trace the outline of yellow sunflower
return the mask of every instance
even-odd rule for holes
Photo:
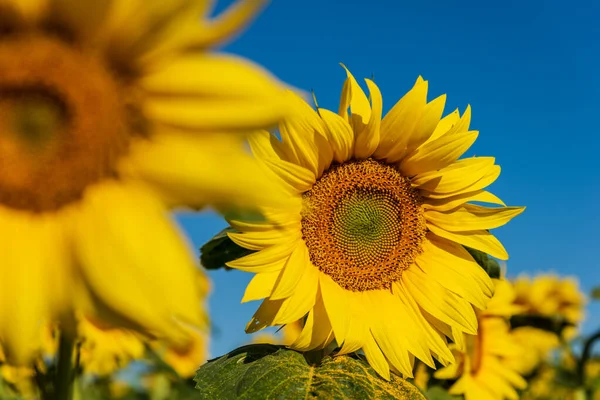
[[[515,341],[523,347],[529,349],[521,357],[512,359],[506,362],[514,369],[523,375],[527,375],[531,373],[544,362],[548,360],[552,352],[560,347],[560,342],[559,338],[555,333],[543,330],[530,326],[523,326],[512,329],[511,334]]]
[[[2,285],[0,289],[0,339],[9,357],[20,363],[30,360],[42,322],[65,316],[75,307],[100,319],[166,337],[180,344],[189,338],[179,322],[202,327],[205,318],[200,295],[193,284],[195,259],[166,212],[169,206],[251,206],[282,196],[263,175],[244,147],[245,133],[274,124],[284,113],[283,90],[279,83],[263,70],[242,59],[210,52],[210,47],[226,40],[255,14],[262,1],[241,1],[215,19],[209,19],[211,0],[0,0],[0,213],[2,265]]]
[[[389,378],[389,367],[411,377],[414,355],[433,368],[432,356],[444,363],[453,360],[444,338],[437,329],[443,322],[457,332],[477,333],[477,320],[472,305],[483,309],[493,292],[492,282],[463,246],[468,246],[507,260],[506,250],[488,230],[503,225],[524,210],[519,207],[505,207],[501,200],[483,189],[498,177],[500,170],[492,157],[459,158],[474,142],[479,133],[469,130],[470,108],[460,117],[457,110],[442,119],[445,95],[427,103],[428,82],[419,78],[413,88],[382,118],[382,97],[377,86],[367,78],[371,102],[349,71],[337,114],[321,107],[316,111],[293,93],[295,116],[279,125],[281,140],[266,132],[251,139],[252,151],[267,169],[277,176],[289,193],[289,205],[266,212],[270,222],[230,220],[230,224],[236,231],[229,236],[239,245],[257,252],[227,264],[233,268],[256,273],[246,289],[243,301],[265,299],[247,326],[247,332],[254,332],[267,326],[291,323],[307,315],[306,323],[293,348],[300,350],[321,348],[336,340],[341,355],[362,349],[371,364],[382,376]],[[493,203],[501,206],[489,208],[471,202]]]
[[[486,311],[477,311],[479,323],[477,335],[465,335],[453,345],[457,362],[436,372],[434,376],[439,379],[458,379],[450,389],[448,393],[458,395],[463,394],[466,400],[501,400],[506,399],[517,400],[519,396],[516,389],[524,389],[527,385],[525,379],[505,361],[515,358],[520,358],[528,349],[521,346],[510,333],[510,326],[506,318],[520,310],[511,304],[514,297],[514,290],[509,282],[501,280],[495,280],[496,286],[496,292]]]
[[[579,289],[578,281],[574,278],[570,277],[562,278],[558,276],[550,274],[545,274],[531,278],[525,275],[521,275],[515,279],[514,283],[517,294],[515,303],[524,306],[526,314],[539,315],[549,317],[560,317],[564,318],[566,322],[576,326],[584,320],[586,299]],[[576,333],[576,328],[566,328],[563,337],[570,340]]]

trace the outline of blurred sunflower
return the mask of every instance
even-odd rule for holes
[[[499,177],[500,169],[491,157],[458,159],[474,142],[479,133],[469,130],[470,108],[460,117],[457,110],[442,119],[445,95],[427,103],[427,82],[420,78],[413,87],[382,120],[382,97],[377,86],[367,78],[371,102],[348,71],[338,114],[322,108],[316,112],[301,99],[290,93],[290,103],[295,102],[295,115],[279,125],[281,140],[266,132],[251,139],[252,151],[286,188],[289,194],[289,206],[266,211],[270,222],[230,220],[230,224],[237,232],[229,236],[239,245],[258,252],[228,263],[229,267],[256,273],[246,290],[243,301],[265,299],[247,326],[247,332],[254,332],[267,326],[291,323],[308,314],[304,328],[292,347],[301,351],[325,347],[335,339],[342,355],[362,349],[371,365],[386,379],[390,368],[412,377],[414,355],[433,368],[432,354],[445,364],[453,360],[444,338],[436,331],[435,324],[445,323],[458,332],[477,333],[477,320],[471,304],[483,310],[493,291],[492,282],[463,246],[468,246],[502,259],[509,257],[502,245],[488,230],[503,225],[524,210],[519,207],[505,207],[501,200],[483,189]],[[492,208],[471,204],[475,201],[502,205]]]
[[[520,399],[516,389],[524,389],[527,385],[525,379],[505,361],[510,359],[521,357],[527,350],[516,342],[510,331],[510,326],[506,318],[521,310],[512,304],[515,295],[511,284],[507,281],[494,279],[496,292],[486,311],[478,311],[479,328],[476,335],[465,335],[453,345],[457,363],[436,371],[434,375],[437,379],[458,379],[449,390],[449,394],[463,394],[466,400],[487,400]]]
[[[552,351],[558,349],[560,345],[560,341],[557,335],[551,332],[543,330],[530,326],[522,326],[512,330],[511,334],[515,341],[528,350],[519,357],[504,361],[508,364],[522,375],[528,375],[544,362],[548,360]]]
[[[226,40],[255,14],[262,1],[240,1],[216,19],[208,19],[211,1],[205,0],[100,0],[0,0],[0,224],[2,228],[2,285],[0,289],[0,339],[9,357],[20,364],[31,360],[42,321],[68,316],[73,307],[102,320],[168,338],[179,346],[190,339],[179,322],[204,327],[205,318],[200,295],[193,284],[195,259],[165,211],[172,206],[252,206],[281,196],[244,148],[245,133],[274,124],[284,113],[281,85],[263,70],[240,58],[211,53],[209,48]]]
[[[525,309],[526,314],[537,315],[554,318],[555,317],[563,318],[566,322],[573,325],[564,329],[562,334],[565,339],[571,339],[576,335],[577,325],[583,321],[586,298],[580,290],[577,279],[571,277],[563,278],[550,274],[545,274],[531,278],[525,275],[521,275],[515,279],[514,284],[517,293],[516,304],[522,305]]]
[[[145,351],[145,347],[141,337],[135,332],[122,329],[103,329],[85,318],[81,318],[78,323],[79,349],[80,364],[84,373],[104,377],[108,376],[119,369],[123,368],[129,364],[132,360],[141,359],[144,355]]]

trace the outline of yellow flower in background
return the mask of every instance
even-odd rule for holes
[[[85,373],[100,376],[107,376],[120,369],[128,365],[132,360],[141,359],[144,355],[145,351],[145,347],[141,337],[137,333],[122,329],[103,329],[85,318],[81,318],[78,323],[79,347],[79,351],[80,363]]]
[[[571,324],[576,326],[584,320],[586,299],[580,290],[576,278],[570,277],[562,278],[558,276],[550,274],[545,274],[531,278],[525,275],[521,275],[514,280],[514,285],[517,293],[517,297],[515,303],[523,306],[527,314],[544,316],[549,317],[561,317]],[[568,332],[563,332],[563,337],[570,339],[574,337],[577,329],[572,327],[564,329]]]
[[[516,389],[523,389],[528,385],[525,380],[507,361],[520,357],[529,350],[519,345],[512,335],[507,317],[520,310],[512,305],[515,295],[513,288],[507,281],[499,280],[494,280],[496,285],[494,296],[486,311],[478,312],[479,327],[476,335],[465,335],[457,340],[453,346],[456,358],[458,362],[438,371],[433,375],[438,379],[458,379],[449,390],[450,394],[458,395],[463,394],[466,400],[487,400],[520,399]]]
[[[542,363],[548,360],[553,350],[558,349],[560,345],[560,341],[557,335],[553,333],[529,326],[525,326],[512,329],[511,334],[515,341],[528,350],[519,357],[504,361],[522,375],[527,375],[531,373]]]
[[[0,215],[1,237],[0,338],[8,357],[18,363],[30,362],[38,345],[35,340],[44,321],[61,318],[77,308],[95,319],[143,331],[151,336],[166,337],[180,347],[190,340],[182,323],[202,327],[206,324],[201,296],[193,284],[196,265],[194,257],[165,211],[172,206],[200,207],[208,203],[222,209],[231,206],[255,207],[258,203],[277,201],[282,193],[269,183],[244,147],[245,133],[275,124],[284,113],[281,85],[265,71],[241,58],[213,53],[210,48],[223,42],[253,17],[262,1],[240,1],[216,19],[209,19],[211,0],[100,0],[0,0]]]
[[[483,310],[493,291],[492,281],[462,246],[468,246],[502,259],[509,257],[502,245],[488,230],[503,225],[524,210],[519,207],[505,207],[501,200],[483,189],[499,177],[500,169],[491,157],[458,158],[474,143],[478,133],[469,129],[470,108],[462,116],[456,111],[441,119],[446,96],[427,102],[428,83],[419,78],[413,88],[382,118],[382,97],[377,86],[367,78],[371,102],[348,71],[338,114],[322,108],[316,112],[301,99],[290,93],[290,102],[295,102],[295,115],[279,125],[281,140],[266,132],[251,139],[252,150],[265,166],[276,175],[289,194],[289,206],[268,210],[269,222],[230,220],[231,227],[240,232],[229,235],[237,244],[257,252],[229,263],[229,267],[256,273],[246,290],[243,301],[265,299],[245,330],[250,333],[272,325],[288,324],[308,315],[305,326],[292,348],[304,351],[324,347],[335,339],[342,355],[362,349],[371,365],[385,378],[390,378],[389,367],[412,377],[414,355],[433,368],[433,356],[445,365],[453,359],[445,340],[434,327],[445,323],[457,332],[477,333],[477,320],[472,304]],[[474,201],[501,205],[491,208],[470,204]]]

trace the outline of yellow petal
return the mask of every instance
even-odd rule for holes
[[[275,285],[273,292],[270,297],[271,300],[276,300],[289,297],[296,289],[297,284],[305,269],[309,268],[309,259],[308,250],[303,240],[298,240],[296,247],[288,258],[284,268],[279,277]]]
[[[413,186],[430,192],[441,193],[454,193],[471,186],[484,177],[494,166],[494,157],[478,157],[460,160],[443,169],[424,173],[418,175],[411,180]]]
[[[147,189],[129,184],[109,182],[95,186],[88,191],[80,217],[75,224],[77,243],[75,248],[83,279],[95,300],[135,324],[159,335],[165,335],[175,341],[188,340],[188,335],[173,322],[178,320],[198,327],[204,322],[204,313],[200,305],[202,299],[196,284],[198,271],[192,251],[165,213],[165,209]]]
[[[423,144],[432,134],[435,128],[439,122],[442,115],[446,99],[446,95],[441,95],[425,105],[420,118],[408,140],[407,146],[407,150],[410,151]]]
[[[439,270],[443,268],[458,279],[471,281],[469,285],[477,288],[486,298],[490,298],[494,292],[494,284],[485,271],[476,262],[467,250],[462,246],[451,241],[446,240],[429,233],[426,241],[423,242],[424,255],[426,252],[429,266],[435,270]]]
[[[446,135],[451,135],[468,131],[469,129],[471,117],[471,109],[468,105],[462,117],[459,116],[458,108],[452,113],[441,119],[436,128],[431,136],[426,142],[427,143]]]
[[[247,137],[253,154],[259,159],[266,159],[270,158],[281,159],[282,151],[281,147],[282,145],[280,141],[268,131],[263,130],[254,132]]]
[[[397,282],[392,285],[393,294],[400,299],[404,309],[412,322],[410,326],[420,327],[420,333],[416,335],[412,334],[404,328],[403,330],[407,341],[412,341],[411,347],[414,354],[426,364],[433,368],[433,361],[429,352],[433,352],[438,360],[444,365],[450,362],[454,362],[454,358],[448,347],[447,343],[443,336],[432,327],[425,316],[426,312],[420,308],[416,301],[401,283]]]
[[[454,196],[441,199],[426,199],[423,205],[424,209],[430,209],[438,211],[448,211],[459,207],[469,202],[479,202],[495,204],[506,206],[504,202],[496,196],[489,192],[481,190],[476,190],[478,191],[464,193]]]
[[[311,189],[315,182],[316,178],[313,172],[299,165],[284,160],[270,159],[266,159],[262,161],[280,178],[285,182],[287,190],[291,193],[302,193]]]
[[[348,123],[351,123],[348,112],[350,105],[351,92],[350,84],[350,80],[346,79],[344,82],[340,97],[340,102],[338,111],[338,115],[342,118]]]
[[[195,97],[154,96],[147,99],[143,105],[143,113],[150,121],[156,121],[169,126],[198,131],[209,131],[213,130],[220,131],[264,128],[275,124],[283,115],[282,102],[278,99],[269,99],[272,101],[238,98],[231,98],[219,99],[215,97],[204,98],[199,96]]]
[[[278,314],[277,319],[281,323],[291,323],[305,317],[310,310],[314,307],[317,298],[319,269],[311,265],[307,265],[304,269],[302,274],[297,283],[295,290],[290,297],[285,300],[282,306],[282,311]]]
[[[481,251],[499,259],[504,260],[508,260],[508,255],[502,244],[490,232],[481,230],[465,232],[450,232],[432,225],[427,228],[436,235],[449,240]]]
[[[431,279],[419,268],[412,267],[403,272],[402,283],[406,289],[420,306],[432,315],[451,326],[456,326],[468,333],[476,334],[477,330],[477,319],[472,307],[469,303],[453,294],[436,282]]]
[[[247,286],[243,297],[241,302],[243,303],[256,300],[263,299],[270,296],[273,290],[276,281],[281,273],[281,271],[270,271],[272,272],[259,273],[254,276],[251,280]]]
[[[68,288],[69,279],[72,274],[71,261],[68,256],[59,219],[46,218],[41,215],[30,215],[12,210],[6,212],[3,206],[0,210],[0,222],[3,232],[0,248],[3,260],[0,296],[0,334],[6,355],[11,364],[22,365],[30,364],[41,349],[42,344],[40,333],[51,317],[57,317],[67,311],[64,297]],[[53,298],[54,294],[60,296],[63,302]]]
[[[341,348],[337,353],[341,355],[357,351],[362,347],[366,339],[367,335],[370,335],[368,326],[368,322],[365,317],[367,315],[365,292],[353,292],[351,293],[347,293],[346,299],[348,300],[347,309],[350,316],[349,324],[343,344]]]
[[[288,241],[289,233],[281,229],[273,229],[268,231],[248,232],[227,232],[227,236],[236,244],[247,249],[256,251],[265,249],[265,248]]]
[[[244,151],[242,138],[232,135],[206,135],[192,136],[169,130],[159,135],[155,135],[149,140],[139,140],[132,143],[129,156],[124,158],[120,167],[123,174],[147,181],[162,194],[164,200],[175,206],[184,206],[201,207],[206,204],[212,204],[245,208],[255,208],[259,205],[264,206],[272,205],[281,206],[289,203],[290,195],[274,174],[261,165]],[[296,206],[301,205],[298,198]]]
[[[354,132],[361,132],[368,123],[371,116],[371,107],[368,98],[354,77],[346,67],[341,63],[347,74],[347,80],[349,81],[350,97],[350,102],[351,122]]]
[[[319,113],[326,127],[326,135],[330,142],[333,152],[333,157],[338,163],[342,163],[350,159],[354,148],[354,134],[351,127],[348,122],[338,115],[326,109],[319,109]]]
[[[336,341],[341,344],[345,339],[349,328],[351,315],[348,309],[349,300],[348,299],[349,294],[328,276],[327,274],[321,273],[319,279],[322,296],[326,311],[333,330],[335,335]]]
[[[444,256],[440,254],[429,254],[427,250],[437,248],[430,245],[416,260],[417,265],[425,272],[430,279],[435,281],[445,288],[457,294],[474,305],[481,309],[485,309],[489,297],[484,294],[480,287],[476,284],[475,279],[470,276],[466,273],[453,266],[447,267],[456,257],[449,256],[444,263],[440,262],[439,258]],[[468,262],[464,259],[464,263]]]
[[[394,160],[400,160],[404,156],[409,139],[423,112],[427,98],[428,83],[422,80],[417,80],[414,86],[401,100],[396,103],[383,119],[381,125],[381,136],[380,143],[374,154],[375,158],[387,161]]]
[[[433,199],[444,199],[461,195],[463,194],[480,190],[490,185],[499,177],[501,170],[500,166],[496,165],[492,165],[484,174],[480,179],[461,189],[449,193],[443,192],[438,192],[436,187],[435,191],[426,193],[426,197]],[[460,177],[458,177],[454,174],[450,174],[444,184],[443,190],[452,190],[450,189],[464,186],[465,182],[466,181],[460,182]],[[477,177],[477,173],[469,173],[466,183],[473,182]]]
[[[434,131],[430,137],[429,137],[425,143],[428,143],[437,139],[444,135],[460,120],[460,116],[458,108],[451,113],[442,118],[438,123]]]
[[[413,326],[413,322],[410,317],[406,312],[404,305],[388,290],[376,290],[366,292],[365,298],[368,302],[367,307],[372,310],[370,315],[372,323],[370,330],[376,342],[390,363],[400,372],[408,377],[412,377],[413,366],[409,355],[409,351],[415,353],[414,343],[420,340],[415,340],[421,333],[419,326]],[[428,348],[426,354],[431,359]],[[433,359],[430,364],[433,365]]]
[[[271,272],[281,270],[294,250],[298,245],[299,241],[297,236],[291,236],[288,241],[281,243],[232,261],[226,263],[227,266],[244,271],[257,273],[264,272]]]
[[[450,135],[445,135],[431,142],[427,143],[408,154],[402,161],[400,165],[400,169],[405,176],[412,176],[430,171],[435,171],[448,166],[457,160],[475,141],[478,135],[477,131],[468,131]]]
[[[324,347],[333,340],[333,330],[327,316],[325,308],[321,295],[319,290],[314,308],[309,312],[308,317],[300,334],[294,343],[289,347],[301,351],[308,351],[316,348],[320,348]]]
[[[354,150],[354,157],[358,159],[362,159],[370,157],[376,149],[379,144],[380,136],[380,130],[382,111],[382,97],[378,87],[373,81],[367,79],[365,80],[370,91],[370,96],[372,100],[372,108],[368,124],[361,130],[357,132]]]
[[[390,374],[389,365],[386,359],[381,350],[375,341],[371,334],[368,334],[365,342],[362,348],[369,363],[378,374],[385,379],[389,381],[390,379]]]
[[[427,220],[428,225],[434,224],[443,229],[456,232],[493,229],[506,224],[513,218],[524,211],[524,207],[502,207],[490,208],[474,205],[467,204],[462,207],[452,211],[445,212],[441,212],[433,210],[426,210],[424,214]]]
[[[287,117],[283,119],[279,125],[279,130],[281,135],[282,141],[283,158],[291,163],[296,164],[309,170],[316,176],[319,172],[319,152],[330,146],[324,141],[318,141],[323,138],[325,127],[318,115],[306,102],[295,93],[288,91],[287,96],[288,102],[292,111]],[[318,143],[325,147],[319,148]]]
[[[208,99],[212,102],[224,102],[236,99],[250,103],[257,102],[271,103],[281,110],[282,104],[277,104],[273,102],[283,100],[284,91],[276,79],[265,70],[238,57],[229,55],[202,53],[192,53],[177,58],[155,70],[144,75],[138,82],[150,96],[177,96],[196,97]]]
[[[278,313],[281,313],[282,305],[284,301],[283,299],[272,301],[266,298],[261,304],[251,319],[246,326],[245,331],[247,333],[253,333],[265,328],[265,327],[274,325],[274,321]]]

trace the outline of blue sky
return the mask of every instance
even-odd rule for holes
[[[430,99],[447,92],[446,112],[471,104],[473,110],[472,127],[481,133],[470,154],[495,156],[503,173],[492,188],[508,205],[527,205],[527,210],[509,224],[494,231],[509,252],[508,276],[549,270],[565,275],[578,275],[585,292],[600,283],[600,274],[595,250],[600,247],[598,201],[600,194],[599,138],[600,90],[600,26],[596,20],[600,6],[592,1],[567,2],[530,0],[526,2],[436,1],[420,2],[373,0],[313,0],[293,1],[279,0],[273,2],[244,34],[223,49],[228,52],[242,55],[264,66],[282,80],[303,90],[314,90],[321,106],[337,109],[338,97],[345,75],[338,63],[344,62],[357,78],[374,77],[382,92],[385,112],[410,88],[419,74],[429,81]],[[212,340],[211,354],[216,357],[245,343],[249,338],[242,330],[259,303],[239,304],[244,288],[252,275],[238,271],[209,273],[214,283],[210,301],[211,317],[217,330]],[[201,215],[183,214],[178,219],[197,248],[226,225],[219,217],[206,213]],[[600,328],[600,306],[594,304],[589,310],[585,331]],[[218,9],[229,3],[220,1]]]

